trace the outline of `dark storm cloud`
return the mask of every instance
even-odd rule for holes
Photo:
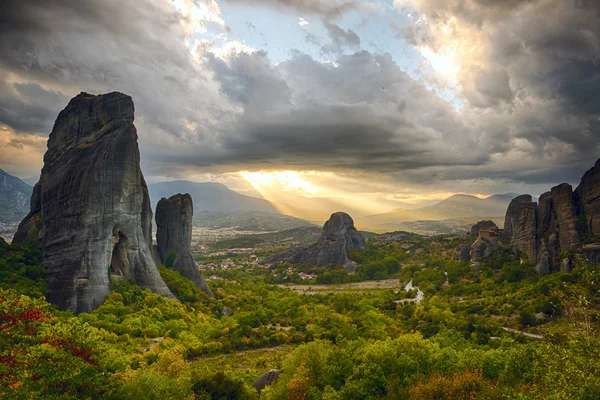
[[[467,44],[457,51],[462,55],[458,91],[466,102],[462,114],[483,131],[482,136],[498,154],[494,154],[495,165],[485,165],[477,170],[491,177],[511,177],[526,182],[552,182],[574,176],[564,171],[581,171],[600,155],[600,36],[600,2],[573,0],[492,1],[484,0],[465,2],[461,0],[409,0],[410,4],[426,22],[395,29],[410,43],[437,51],[447,46]],[[471,56],[460,53],[470,46],[479,46],[480,52]],[[455,169],[455,176],[469,176],[466,172]]]
[[[186,125],[195,124],[203,128],[193,132],[195,140],[199,140],[225,115],[230,114],[229,105],[220,98],[217,85],[204,73],[201,65],[193,59],[185,45],[186,29],[193,21],[171,9],[165,1],[124,2],[116,0],[107,0],[100,2],[59,0],[50,2],[42,0],[22,2],[9,0],[9,4],[4,3],[0,19],[0,67],[4,74],[11,73],[24,80],[60,88],[69,98],[81,91],[96,93],[122,91],[134,97],[139,122],[149,124],[157,128],[156,133],[165,132],[180,141],[186,134]],[[45,102],[24,100],[28,88],[15,86],[15,90],[3,90],[0,99],[2,117],[0,121],[20,131],[33,131],[46,134],[58,111],[67,104],[66,99],[58,100],[52,105]]]
[[[234,101],[243,104],[246,108],[261,109],[270,109],[280,104],[286,104],[292,92],[280,75],[271,65],[266,53],[261,51],[250,53],[240,53],[229,58],[228,62],[211,54],[206,55],[206,64],[214,73],[216,79],[220,82],[221,90]]]
[[[156,154],[166,165],[176,160],[195,165],[220,165],[230,163],[238,165],[274,166],[289,165],[306,168],[387,172],[433,166],[474,165],[484,162],[487,156],[484,152],[471,151],[475,141],[468,135],[461,135],[467,130],[455,109],[422,84],[413,80],[397,66],[389,54],[378,55],[362,51],[337,58],[335,65],[319,62],[307,55],[297,52],[288,60],[275,67],[270,65],[265,55],[260,53],[231,55],[226,61],[214,58],[207,64],[221,83],[221,89],[231,100],[244,105],[244,112],[230,131],[220,133],[218,148],[199,157],[197,152],[186,154]]]
[[[59,93],[46,91],[38,85],[32,84],[22,85],[14,84],[15,88],[21,93],[21,97],[2,92],[0,92],[0,121],[11,128],[17,131],[27,133],[50,132],[54,119],[63,106],[64,102],[66,98]],[[28,96],[26,92],[31,91],[39,95]]]
[[[249,4],[262,4],[318,14],[323,19],[329,36],[328,63],[294,50],[288,60],[273,65],[265,51],[206,51],[207,43],[184,44],[194,41],[188,29],[193,24],[162,1],[8,1],[0,16],[0,123],[22,133],[48,133],[59,110],[67,104],[67,98],[81,91],[97,92],[122,91],[134,96],[143,160],[163,172],[183,166],[226,169],[272,166],[386,173],[401,182],[428,184],[490,178],[531,183],[569,181],[599,156],[600,94],[600,16],[596,2],[580,1],[409,0],[418,13],[427,17],[427,22],[397,30],[412,43],[436,50],[476,34],[482,53],[462,60],[454,104],[440,98],[434,90],[402,71],[390,54],[360,50],[361,40],[355,32],[341,27],[328,19],[356,6],[354,1],[232,0]],[[453,22],[448,38],[436,35],[433,26]]]
[[[361,41],[359,36],[353,30],[349,29],[345,30],[333,22],[324,21],[323,23],[332,42],[331,44],[322,47],[322,52],[327,53],[337,53],[341,54],[344,48],[356,48],[360,47]]]
[[[345,12],[358,7],[359,0],[227,0],[229,3],[236,4],[236,3],[245,4],[261,5],[270,7],[274,7],[284,9],[292,9],[300,12],[321,15],[328,17],[336,17],[341,15]]]

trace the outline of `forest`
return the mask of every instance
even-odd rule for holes
[[[177,272],[163,266],[158,268],[165,282],[180,301],[169,300],[124,280],[112,278],[113,291],[102,306],[91,313],[76,315],[56,309],[45,301],[46,287],[39,245],[32,242],[25,246],[0,242],[0,391],[0,399],[64,399],[259,399],[251,383],[270,368],[284,371],[277,382],[261,391],[261,399],[600,399],[600,340],[598,334],[600,269],[576,259],[573,271],[538,276],[529,262],[509,250],[500,250],[477,267],[455,262],[452,251],[464,239],[447,237],[422,238],[371,245],[350,255],[361,264],[355,275],[345,275],[339,265],[316,271],[311,265],[297,266],[297,271],[318,272],[317,282],[303,283],[310,286],[374,279],[396,279],[399,285],[391,289],[363,290],[340,286],[340,290],[318,291],[311,295],[296,293],[280,283],[285,265],[273,265],[271,269],[221,271],[209,282],[216,298],[208,297]],[[415,301],[416,291],[402,290],[409,281],[425,294],[421,302]]]

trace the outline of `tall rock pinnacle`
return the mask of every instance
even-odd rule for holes
[[[193,281],[198,288],[213,298],[213,295],[204,278],[199,271],[191,253],[193,206],[192,199],[189,194],[176,194],[168,199],[162,198],[158,203],[156,208],[157,242],[158,262],[165,263],[168,254],[174,252],[176,255],[172,268],[183,272],[184,276]]]
[[[48,300],[60,308],[78,313],[91,311],[103,303],[110,291],[110,276],[130,279],[140,286],[171,298],[172,294],[160,276],[152,256],[152,214],[147,187],[140,168],[140,157],[134,120],[134,105],[130,96],[114,92],[102,95],[78,94],[59,114],[49,138],[40,180],[36,185],[32,196],[30,212],[21,223],[13,241],[20,244],[32,239],[41,241],[49,288]]]
[[[329,220],[325,222],[321,236],[317,242],[310,246],[305,248],[296,248],[280,254],[275,255],[263,261],[269,263],[284,261],[299,263],[312,262],[318,267],[330,264],[341,264],[348,272],[355,273],[356,263],[348,259],[348,252],[353,249],[362,249],[366,248],[365,240],[358,230],[354,226],[353,220],[348,214],[341,212],[337,212],[332,214]]]

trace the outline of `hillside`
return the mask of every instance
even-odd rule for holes
[[[16,177],[11,175],[0,169],[0,223],[19,223],[29,211],[29,205],[33,187]]]
[[[488,218],[503,216],[509,203],[516,195],[511,193],[494,195],[481,199],[475,196],[459,194],[452,196],[433,205],[412,210],[401,208],[393,210],[387,213],[372,215],[357,219],[357,223],[361,229],[372,229],[378,231],[385,231],[398,229],[415,231],[412,227],[418,222],[419,227],[416,231],[424,234],[429,228],[422,229],[421,225],[431,226],[431,221],[440,222],[442,226],[450,225],[459,229],[468,228],[468,224],[474,219]],[[432,231],[440,233],[447,233],[454,232],[454,229],[439,229],[435,226]]]
[[[508,194],[499,194],[490,196],[484,199],[469,195],[458,194],[450,197],[432,206],[419,209],[420,212],[428,213],[434,216],[439,216],[439,219],[449,219],[453,218],[495,216],[504,214],[509,203],[515,197]]]

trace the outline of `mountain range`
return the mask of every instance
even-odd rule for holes
[[[495,217],[504,215],[510,201],[518,195],[514,193],[496,194],[483,199],[471,195],[457,194],[435,204],[417,208],[412,204],[402,205],[407,207],[397,208],[385,213],[368,215],[361,212],[360,207],[342,206],[330,199],[315,199],[306,203],[308,208],[300,208],[288,204],[278,203],[238,193],[221,184],[211,182],[199,183],[182,180],[150,184],[148,188],[153,209],[162,197],[169,197],[176,193],[189,193],[193,199],[195,215],[194,225],[204,227],[238,227],[242,229],[270,231],[280,227],[287,229],[308,225],[303,222],[321,223],[328,218],[330,214],[342,208],[351,215],[355,216],[356,224],[361,229],[381,231],[395,227],[402,222],[456,220],[473,217]],[[33,187],[20,179],[0,170],[0,223],[18,223],[27,213]]]
[[[212,182],[198,183],[187,181],[172,181],[147,185],[153,209],[161,198],[165,197],[167,198],[177,193],[189,193],[193,199],[194,209],[195,213],[203,211],[208,212],[228,212],[253,211],[278,214],[280,213],[272,203],[266,200],[248,196],[239,193],[231,190],[224,185]]]
[[[486,218],[499,217],[504,215],[510,201],[519,195],[514,193],[507,193],[493,195],[483,199],[475,196],[462,194],[457,194],[430,206],[414,209],[410,209],[398,208],[386,213],[372,215],[357,219],[357,225],[363,229],[367,228],[379,231],[384,231],[394,227],[401,223],[417,221],[431,221],[458,220],[475,217]]]
[[[19,223],[29,211],[30,200],[33,188],[32,186],[0,169],[0,223]]]

